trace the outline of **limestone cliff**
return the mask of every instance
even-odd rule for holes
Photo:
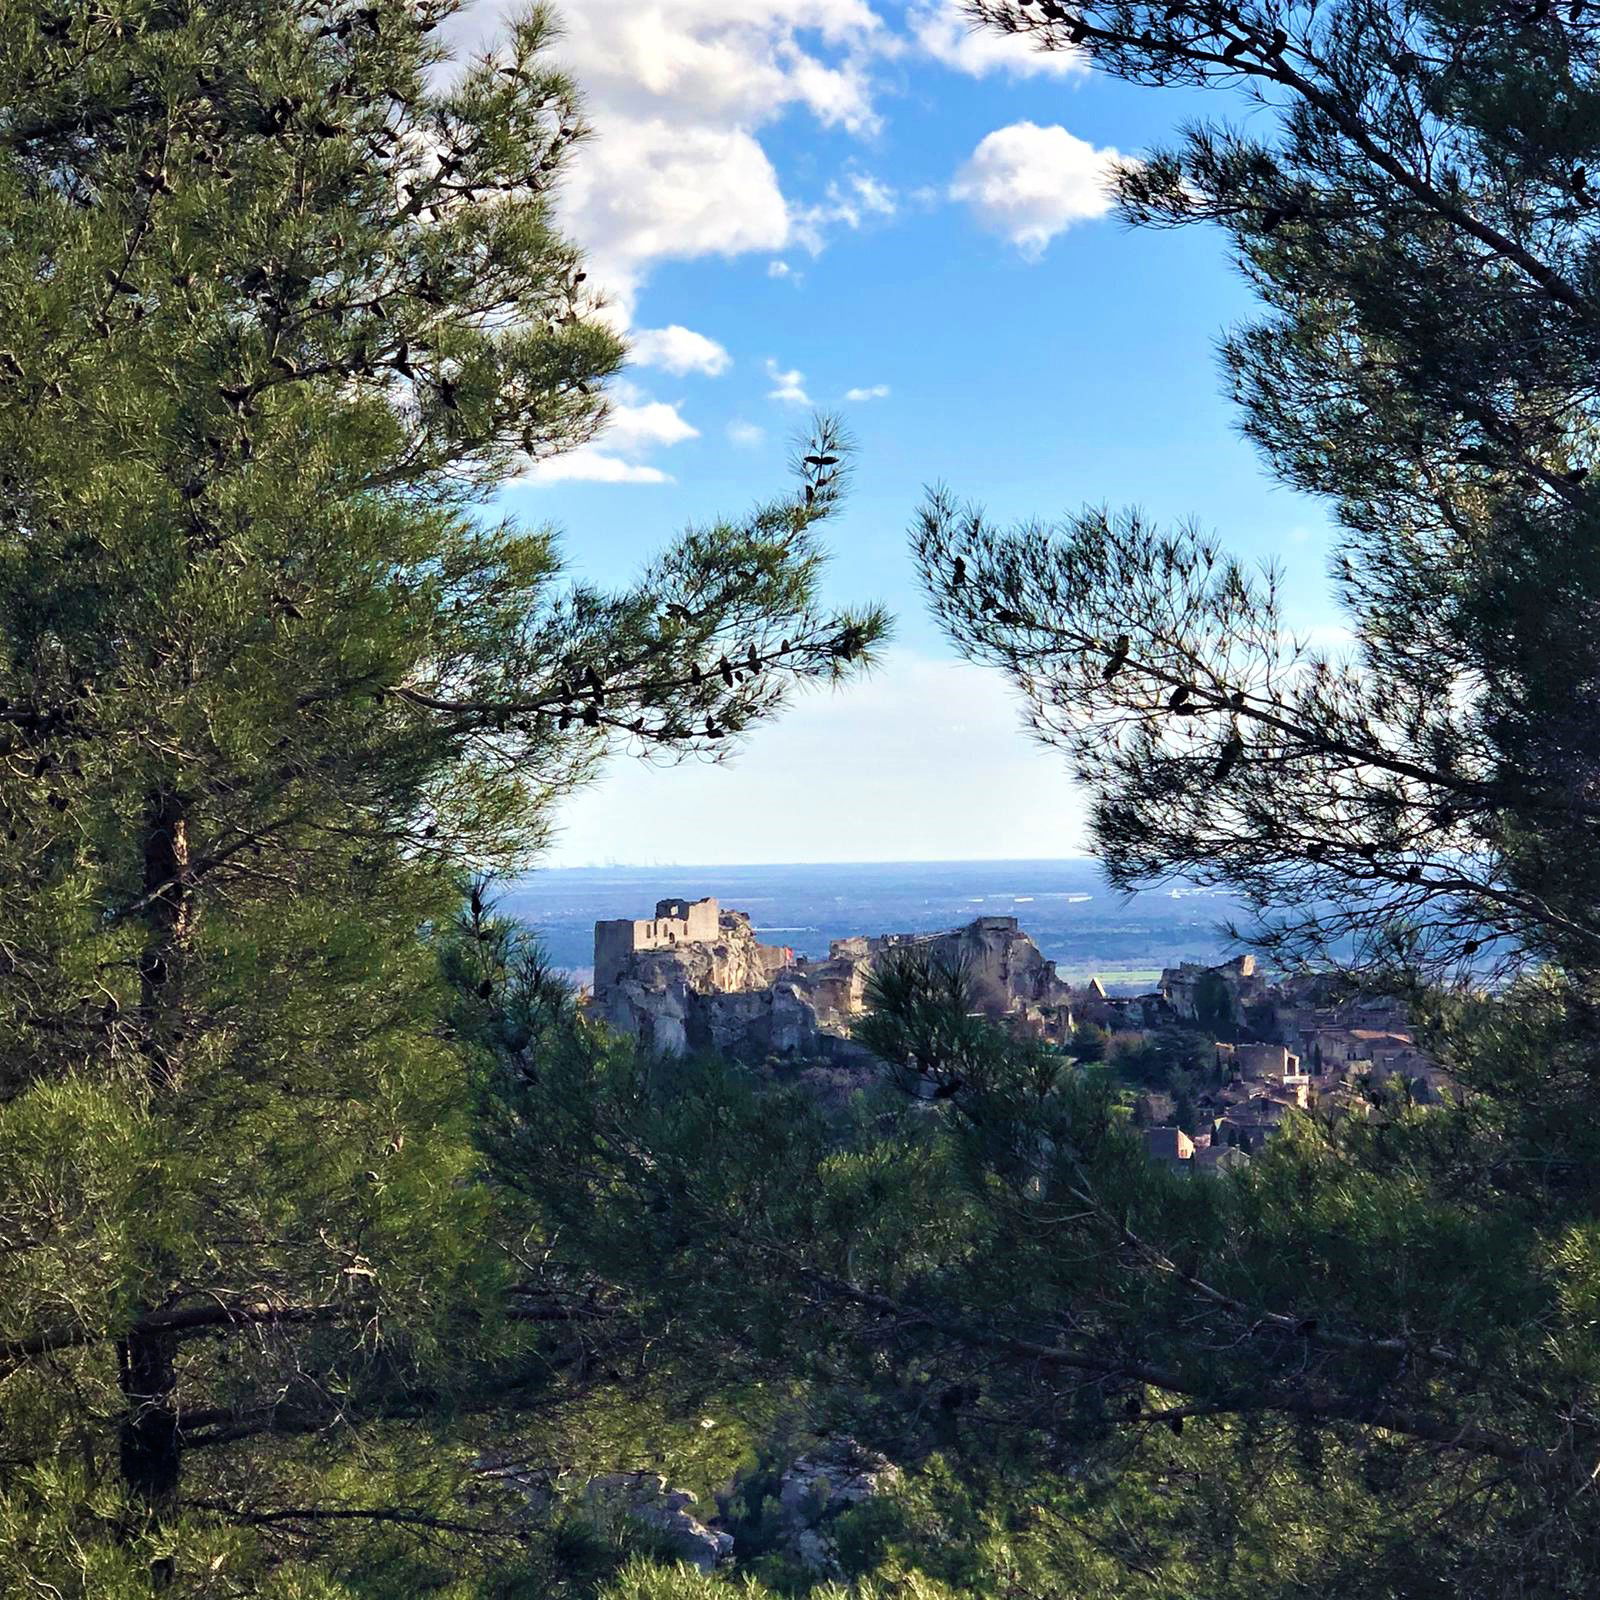
[[[749,1062],[779,1059],[859,1062],[864,1054],[849,1038],[852,1022],[865,1013],[867,988],[875,967],[901,951],[916,950],[968,972],[978,1006],[993,1017],[1008,1016],[1049,1038],[1065,1037],[1071,1028],[1071,991],[1012,917],[987,917],[946,933],[835,940],[826,959],[797,959],[785,948],[762,945],[744,913],[720,910],[714,901],[658,903],[658,921],[597,924],[596,986],[591,1004],[594,1015],[653,1048],[674,1053],[707,1048]]]
[[[977,1007],[995,1018],[1024,1011],[1071,1007],[1072,988],[1057,976],[1055,964],[1045,959],[1031,938],[1020,930],[1017,918],[1004,916],[981,917],[959,929],[928,936],[899,935],[866,941],[868,961],[876,961],[895,950],[909,946],[924,951],[940,965],[963,968],[971,981]]]
[[[761,945],[743,912],[720,912],[714,938],[679,942],[668,947],[637,949],[614,963],[608,982],[601,983],[599,965],[592,1009],[598,1017],[656,1049],[672,1053],[711,1048],[741,1059],[765,1059],[768,1055],[799,1056],[819,1053],[817,1009],[789,981],[795,957],[787,948]]]

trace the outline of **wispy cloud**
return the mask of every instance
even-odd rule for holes
[[[599,442],[629,455],[656,446],[670,446],[698,437],[698,431],[681,414],[677,405],[641,398],[636,402],[615,405]]]
[[[794,210],[792,216],[795,240],[814,255],[820,253],[825,246],[829,230],[841,227],[853,231],[861,229],[869,219],[888,220],[899,211],[899,198],[895,188],[870,174],[856,171],[828,183],[822,200],[815,204]]]
[[[740,420],[736,420],[728,425],[726,432],[731,443],[742,448],[753,448],[762,444],[767,436],[765,430],[756,424]]]
[[[846,402],[865,402],[889,397],[892,391],[888,385],[880,384],[867,387],[855,387],[846,391],[844,397]]]
[[[776,361],[770,358],[766,362],[767,376],[774,386],[767,397],[772,400],[795,405],[808,405],[812,402],[804,386],[805,380],[804,374],[798,369],[783,370]]]

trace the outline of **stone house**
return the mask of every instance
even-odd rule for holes
[[[1145,1128],[1143,1135],[1146,1152],[1151,1159],[1165,1163],[1171,1171],[1180,1169],[1193,1159],[1195,1152],[1194,1142],[1181,1129],[1174,1127]]]
[[[1238,1147],[1252,1153],[1260,1150],[1271,1136],[1280,1128],[1290,1107],[1284,1102],[1266,1095],[1257,1095],[1229,1106],[1225,1113],[1213,1125],[1213,1145],[1220,1147]]]

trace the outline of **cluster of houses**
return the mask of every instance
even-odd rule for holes
[[[1133,1114],[1151,1158],[1182,1174],[1222,1171],[1247,1162],[1283,1124],[1290,1112],[1317,1108],[1350,1114],[1369,1114],[1375,1095],[1426,1104],[1450,1092],[1449,1074],[1415,1044],[1402,1003],[1391,997],[1339,994],[1327,977],[1313,975],[1270,981],[1248,953],[1216,968],[1187,963],[1164,972],[1158,992],[1079,1007],[1085,1018],[1112,1029],[1112,1038],[1143,1038],[1149,1029],[1176,1026],[1213,1031],[1225,1017],[1228,1032],[1253,1036],[1253,1042],[1214,1041],[1215,1080],[1198,1086],[1179,1127],[1179,1106],[1171,1094],[1150,1092],[1137,1097]]]

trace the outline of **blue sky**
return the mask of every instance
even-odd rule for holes
[[[1021,737],[1018,710],[994,675],[956,660],[928,619],[907,558],[906,531],[924,486],[938,480],[1006,517],[1052,516],[1090,501],[1138,505],[1160,519],[1196,518],[1237,552],[1282,566],[1293,624],[1319,630],[1338,623],[1325,589],[1326,511],[1269,479],[1220,395],[1215,341],[1253,309],[1215,231],[1133,232],[1103,208],[1102,175],[1110,152],[1133,156],[1170,140],[1187,119],[1249,110],[1185,92],[1130,88],[1069,60],[1036,61],[994,42],[974,41],[941,0],[569,0],[563,54],[588,94],[595,131],[566,187],[567,219],[642,358],[620,385],[614,433],[502,497],[515,515],[560,526],[571,564],[591,579],[621,581],[682,523],[736,510],[781,486],[787,449],[814,407],[843,412],[860,446],[853,499],[832,527],[831,599],[884,601],[898,617],[895,643],[876,679],[836,695],[812,696],[754,737],[731,765],[656,769],[618,758],[599,787],[568,805],[547,865],[1048,857],[1081,852],[1081,803],[1057,757]],[[474,44],[490,36],[495,5],[469,14]]]

